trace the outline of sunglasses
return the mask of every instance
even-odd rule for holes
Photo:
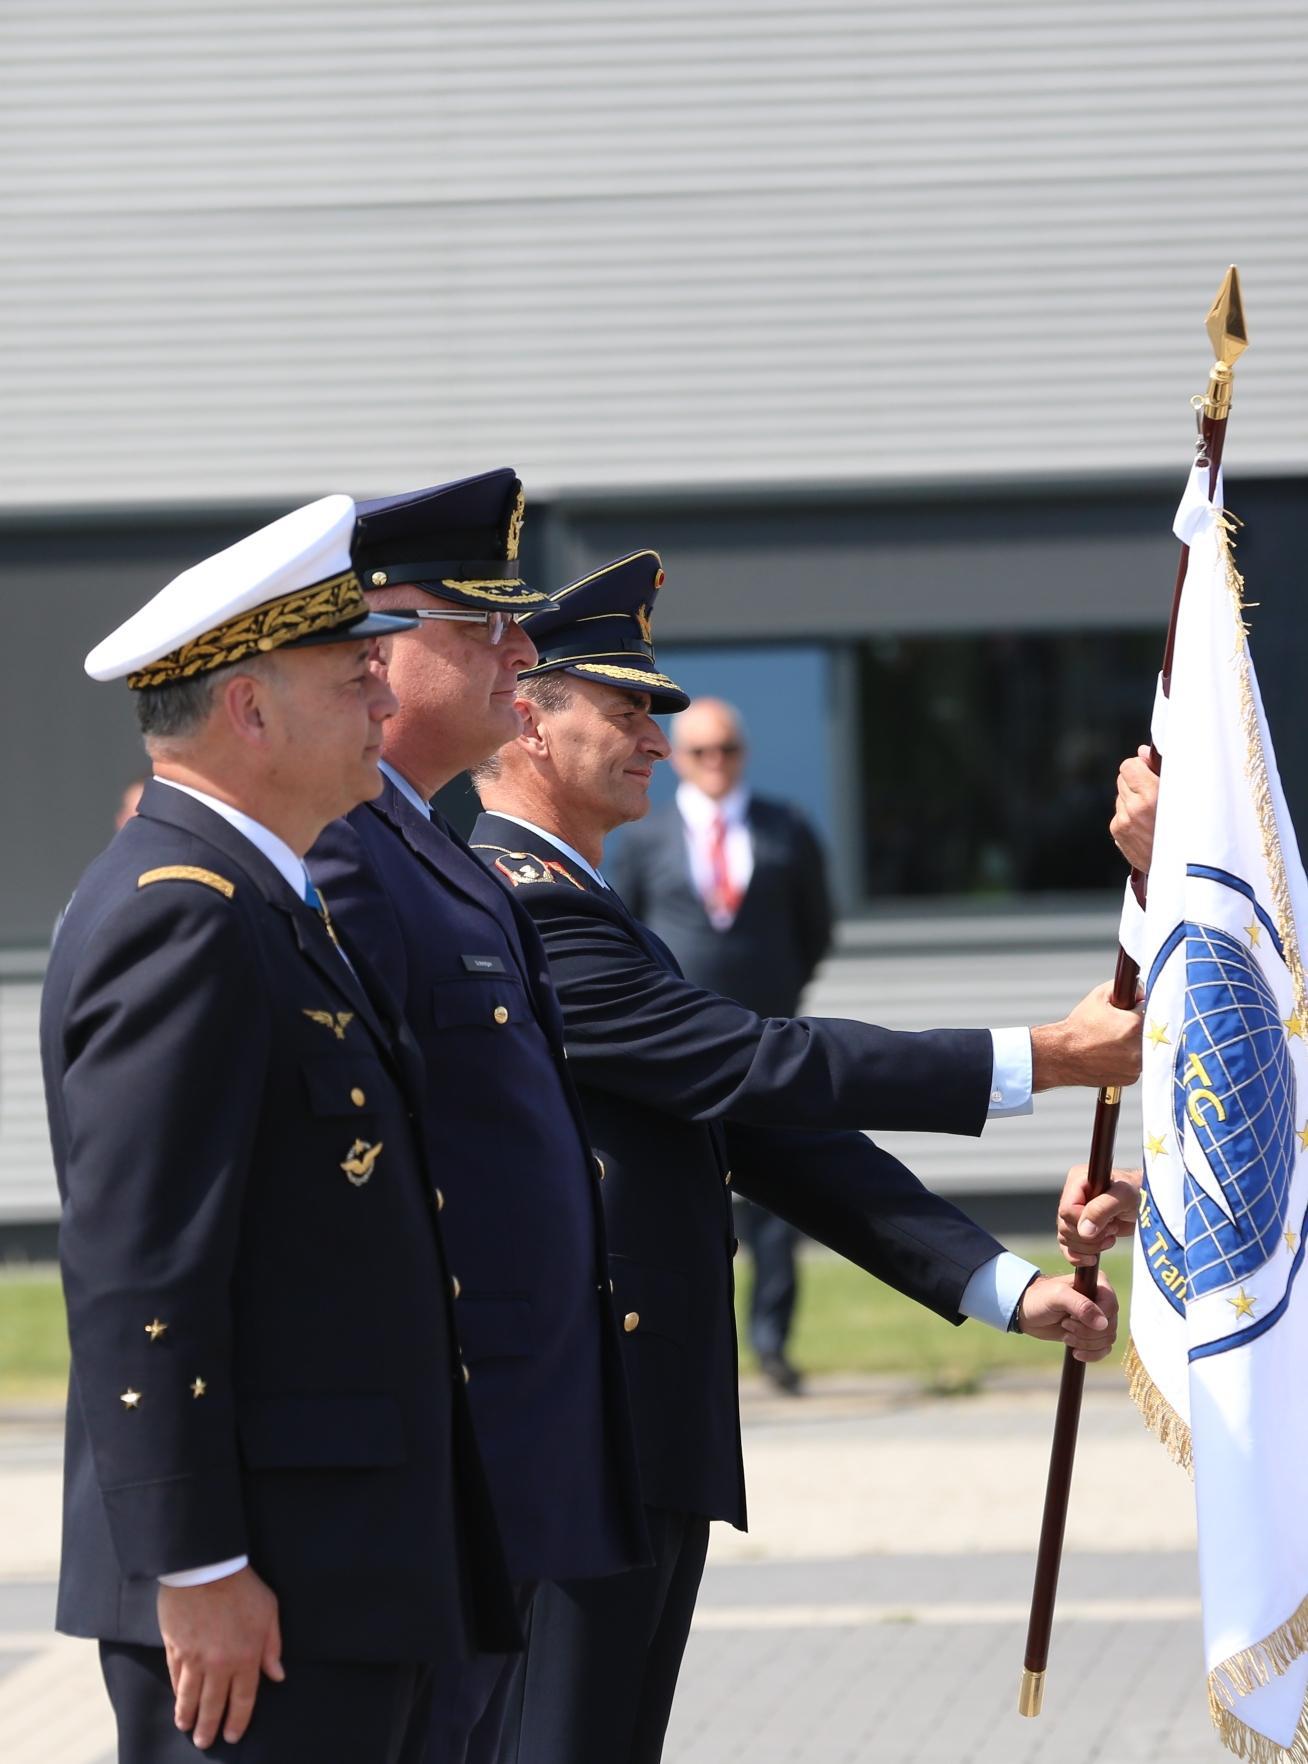
[[[727,758],[738,756],[742,751],[742,744],[734,742],[721,743],[687,747],[686,752],[694,759],[699,760],[714,755],[720,755]]]
[[[498,646],[510,628],[517,628],[516,616],[499,611],[454,611],[413,608],[404,610],[410,615],[425,621],[444,621],[482,625],[486,628],[490,645]]]

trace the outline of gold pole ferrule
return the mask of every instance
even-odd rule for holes
[[[1100,1088],[1099,1100],[1106,1106],[1115,1107],[1119,1105],[1121,1100],[1121,1086],[1111,1085]]]
[[[1226,420],[1232,402],[1233,376],[1231,367],[1225,362],[1219,361],[1213,367],[1203,405],[1204,416],[1213,420]]]
[[[1029,1669],[1024,1669],[1020,1687],[1018,1711],[1021,1716],[1031,1718],[1038,1717],[1041,1713],[1045,1675],[1044,1671],[1035,1672]]]

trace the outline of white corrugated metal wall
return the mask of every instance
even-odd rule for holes
[[[1256,342],[1240,372],[1241,470],[1308,466],[1308,329],[1300,313],[1308,272],[1308,11],[1299,0],[1098,0],[916,0],[694,0],[382,1],[8,0],[0,15],[7,98],[0,116],[0,288],[8,321],[0,338],[0,508],[282,499],[333,488],[388,489],[512,460],[538,493],[605,486],[930,480],[1177,468],[1178,411],[1205,378],[1202,314],[1228,259],[1241,262]]]

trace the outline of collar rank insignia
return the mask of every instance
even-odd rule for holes
[[[383,1149],[383,1141],[374,1144],[356,1138],[346,1158],[339,1166],[353,1186],[363,1186],[370,1180],[376,1163]]]
[[[553,875],[562,879],[581,891],[585,892],[584,885],[578,881],[565,864],[557,860],[545,859],[544,868]]]
[[[563,880],[584,892],[584,885],[578,882],[565,864],[557,860],[537,858],[531,854],[491,845],[476,845],[474,849],[500,852],[493,862],[493,868],[515,888],[526,884],[552,883],[557,880]]]
[[[515,888],[524,884],[549,882],[553,880],[546,865],[525,852],[511,852],[505,851],[502,856],[496,858],[493,867]]]
[[[347,1027],[354,1019],[355,1012],[339,1011],[334,1014],[330,1011],[303,1007],[302,1014],[327,1029],[335,1035],[336,1039],[343,1041]]]

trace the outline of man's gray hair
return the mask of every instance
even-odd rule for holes
[[[134,696],[138,728],[148,744],[152,740],[185,739],[197,733],[211,714],[217,689],[234,675],[267,673],[272,657],[258,654],[239,662],[204,672],[185,679],[136,690]]]

